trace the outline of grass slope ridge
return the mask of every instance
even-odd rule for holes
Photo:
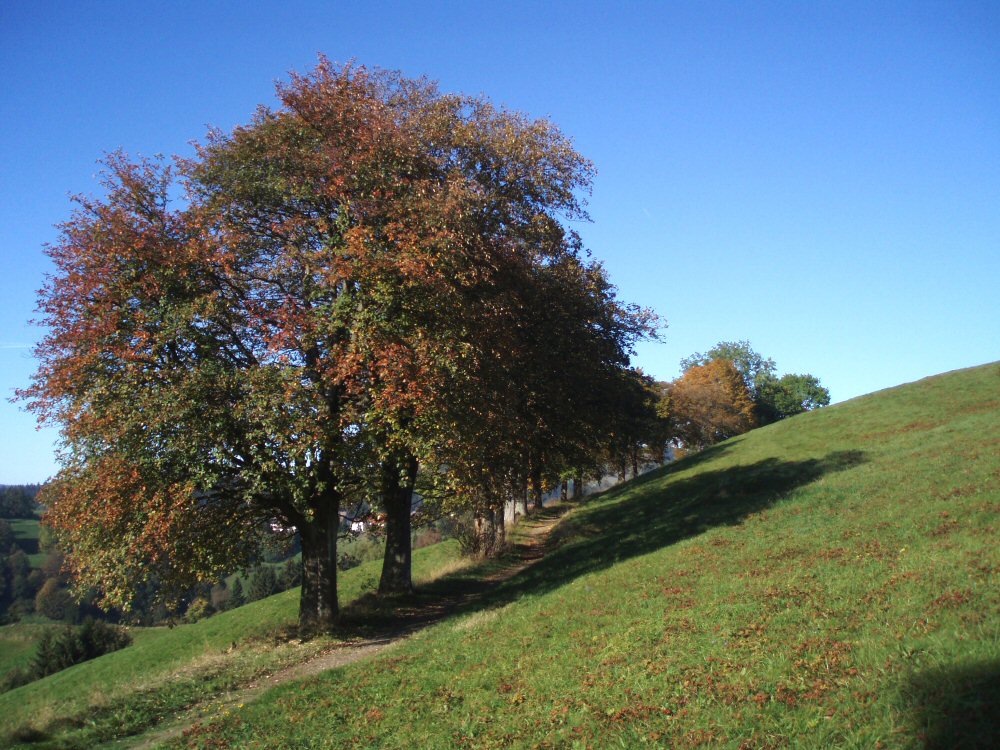
[[[273,690],[256,702],[190,731],[172,745],[191,748],[632,747],[992,747],[998,741],[995,713],[1000,685],[1000,553],[997,543],[1000,493],[1000,368],[996,364],[928,379],[801,416],[743,435],[602,496],[572,512],[556,532],[557,550],[498,590],[483,609],[429,629],[386,657]]]

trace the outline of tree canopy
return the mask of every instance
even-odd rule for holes
[[[669,389],[669,408],[671,435],[689,448],[699,449],[750,430],[757,424],[754,412],[754,402],[741,374],[729,359],[713,359],[702,365],[691,365],[681,378],[672,383]]]
[[[755,418],[762,425],[830,404],[830,392],[821,385],[818,378],[809,374],[800,375],[788,374],[777,377],[777,365],[773,359],[764,357],[753,349],[749,341],[719,342],[704,354],[696,353],[681,361],[681,370],[685,373],[693,367],[719,360],[729,360],[740,374],[755,405]]]
[[[729,342],[720,342],[704,353],[695,353],[688,357],[681,360],[680,366],[683,373],[695,366],[705,365],[715,360],[727,360],[731,362],[739,373],[752,397],[756,398],[758,389],[758,383],[776,372],[776,365],[773,359],[765,358],[754,350],[749,341],[739,341]]]
[[[35,352],[40,364],[31,386],[20,394],[41,419],[61,426],[61,471],[43,493],[48,522],[58,529],[79,582],[100,589],[106,603],[126,608],[136,584],[155,578],[168,598],[254,561],[263,525],[276,521],[301,533],[303,569],[300,619],[305,626],[326,626],[337,619],[336,544],[342,503],[359,495],[372,496],[396,514],[406,539],[386,554],[397,584],[409,575],[409,500],[419,463],[444,480],[452,496],[492,514],[544,445],[547,461],[557,465],[582,462],[606,433],[606,424],[588,416],[586,399],[612,391],[636,339],[655,334],[656,316],[619,301],[601,266],[584,260],[580,240],[564,222],[586,217],[580,193],[588,190],[593,170],[552,123],[499,109],[484,99],[444,94],[427,81],[322,60],[315,70],[279,87],[280,109],[260,108],[251,122],[228,133],[213,130],[194,157],[171,165],[113,154],[106,161],[105,198],[76,198],[78,208],[48,252],[57,270],[39,295],[46,335]],[[169,200],[179,184],[184,196],[178,207]]]

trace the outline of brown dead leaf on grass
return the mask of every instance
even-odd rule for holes
[[[969,602],[972,598],[971,592],[965,591],[953,590],[945,593],[932,601],[928,608],[930,612],[935,612],[944,609],[956,608]]]

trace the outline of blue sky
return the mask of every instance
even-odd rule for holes
[[[26,324],[48,265],[41,246],[57,237],[53,225],[69,217],[69,193],[97,193],[97,159],[119,146],[132,154],[187,154],[209,124],[227,129],[248,120],[256,104],[273,102],[273,82],[314,66],[317,54],[436,78],[444,90],[486,94],[498,103],[555,121],[599,169],[589,207],[594,222],[578,227],[595,257],[604,261],[623,298],[653,307],[668,321],[663,343],[642,345],[636,363],[662,380],[677,376],[679,359],[723,340],[747,339],[785,371],[817,374],[837,401],[932,374],[1000,359],[1000,4],[994,2],[892,3],[639,3],[29,2],[10,0],[0,5],[0,379],[3,395],[26,383],[33,366],[29,348],[41,331]],[[0,483],[40,481],[55,472],[52,430],[37,432],[31,416],[0,402]]]

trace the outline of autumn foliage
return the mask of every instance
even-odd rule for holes
[[[754,350],[749,341],[722,341],[704,353],[696,353],[680,361],[683,372],[696,365],[704,365],[717,360],[731,361],[743,379],[755,405],[755,418],[759,424],[767,424],[830,404],[830,394],[817,377],[810,374],[785,374],[778,378],[775,360],[764,357]]]
[[[78,581],[101,590],[105,603],[127,608],[136,583],[155,579],[164,596],[172,597],[254,560],[262,527],[272,521],[299,530],[303,551],[302,624],[327,625],[336,620],[336,544],[342,505],[362,497],[384,507],[389,518],[385,589],[409,586],[409,503],[420,466],[451,504],[472,508],[480,520],[497,525],[496,514],[536,465],[554,474],[592,462],[610,428],[590,407],[613,400],[634,341],[655,334],[655,315],[620,302],[602,267],[584,260],[580,240],[564,222],[586,217],[580,195],[589,188],[592,169],[553,124],[496,108],[485,99],[443,94],[431,82],[322,61],[315,70],[279,87],[280,109],[260,109],[251,122],[228,133],[213,130],[193,158],[170,165],[113,154],[106,162],[104,198],[76,198],[78,208],[48,251],[55,267],[39,302],[47,334],[36,351],[40,365],[31,387],[20,394],[41,419],[59,425],[63,436],[62,469],[44,493],[48,523],[57,528]]]
[[[698,449],[745,432],[756,426],[753,400],[741,375],[731,360],[717,359],[702,365],[691,366],[669,389],[669,410],[672,436],[686,447]]]

